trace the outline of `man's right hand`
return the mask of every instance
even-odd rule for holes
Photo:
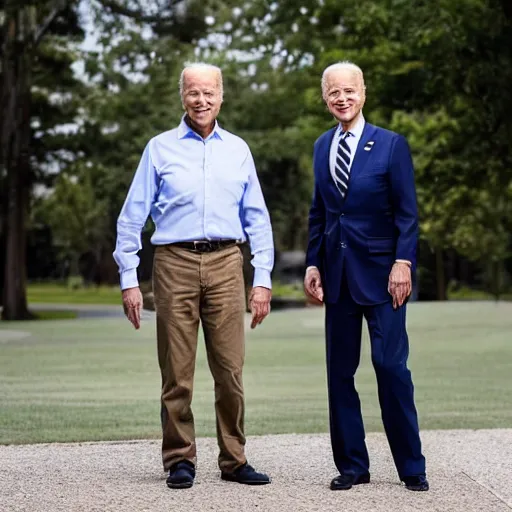
[[[322,286],[320,273],[317,267],[310,267],[306,270],[306,274],[304,280],[304,289],[307,296],[314,304],[323,304],[323,290]]]
[[[135,287],[133,288],[127,288],[122,291],[122,297],[124,312],[128,319],[133,325],[135,329],[140,329],[140,324],[141,312],[143,304],[143,299],[142,294],[139,287]]]

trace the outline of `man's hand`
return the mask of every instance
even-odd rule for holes
[[[128,288],[122,291],[122,297],[124,312],[128,319],[133,325],[135,329],[140,329],[140,322],[141,312],[143,304],[143,299],[142,294],[139,287],[135,287],[133,288]]]
[[[251,329],[253,329],[263,321],[270,311],[271,290],[261,286],[253,287],[249,300],[249,304],[252,315]]]
[[[403,262],[395,262],[390,273],[388,285],[388,291],[391,295],[393,299],[393,308],[396,309],[403,305],[408,296],[411,294],[412,288],[411,270],[408,264]]]
[[[304,280],[304,289],[307,296],[314,304],[323,304],[323,291],[320,273],[317,267],[312,267],[307,269],[306,274]]]

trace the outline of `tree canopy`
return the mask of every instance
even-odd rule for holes
[[[223,69],[225,96],[218,122],[244,138],[251,147],[271,215],[278,251],[304,249],[307,241],[307,216],[312,189],[312,149],[315,139],[334,123],[320,96],[321,71],[334,61],[351,60],[364,69],[367,92],[365,119],[405,135],[413,151],[421,221],[420,273],[436,275],[438,298],[444,298],[449,279],[458,276],[452,262],[465,262],[488,280],[484,284],[498,293],[511,266],[512,186],[510,141],[512,137],[512,9],[505,0],[441,0],[434,6],[419,0],[364,0],[356,4],[343,0],[249,0],[245,2],[202,0],[101,0],[49,2],[2,0],[0,34],[2,49],[2,140],[0,176],[2,187],[2,238],[5,249],[4,317],[23,317],[27,306],[22,292],[25,285],[25,230],[48,230],[58,258],[74,264],[86,255],[97,263],[96,282],[111,282],[117,279],[111,255],[115,241],[116,218],[144,146],[151,137],[177,124],[183,112],[178,90],[178,78],[184,63],[201,59],[218,65]],[[83,15],[85,5],[96,36],[95,48],[79,47],[88,24]],[[79,62],[84,72],[79,76],[72,70]],[[11,111],[14,104],[25,106]]]

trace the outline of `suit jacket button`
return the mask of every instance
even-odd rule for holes
[[[341,242],[340,244],[341,248],[345,249],[347,246],[345,243]]]

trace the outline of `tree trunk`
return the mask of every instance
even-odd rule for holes
[[[436,271],[437,295],[437,300],[443,301],[447,299],[446,291],[445,274],[444,265],[443,250],[438,248],[435,249]]]
[[[29,176],[30,108],[30,94],[31,78],[29,56],[26,46],[17,41],[20,18],[13,17],[7,20],[3,52],[4,56],[2,64],[2,109],[0,159],[2,171],[7,173],[7,196],[8,204],[6,222],[6,253],[3,304],[2,319],[7,320],[20,320],[32,317],[27,307],[26,290],[26,220],[30,189]]]
[[[19,173],[14,166],[9,169],[8,188],[9,210],[7,216],[6,228],[7,232],[3,306],[2,320],[20,320],[32,318],[32,314],[28,311],[26,293],[26,230],[27,192],[23,184],[24,172]]]

